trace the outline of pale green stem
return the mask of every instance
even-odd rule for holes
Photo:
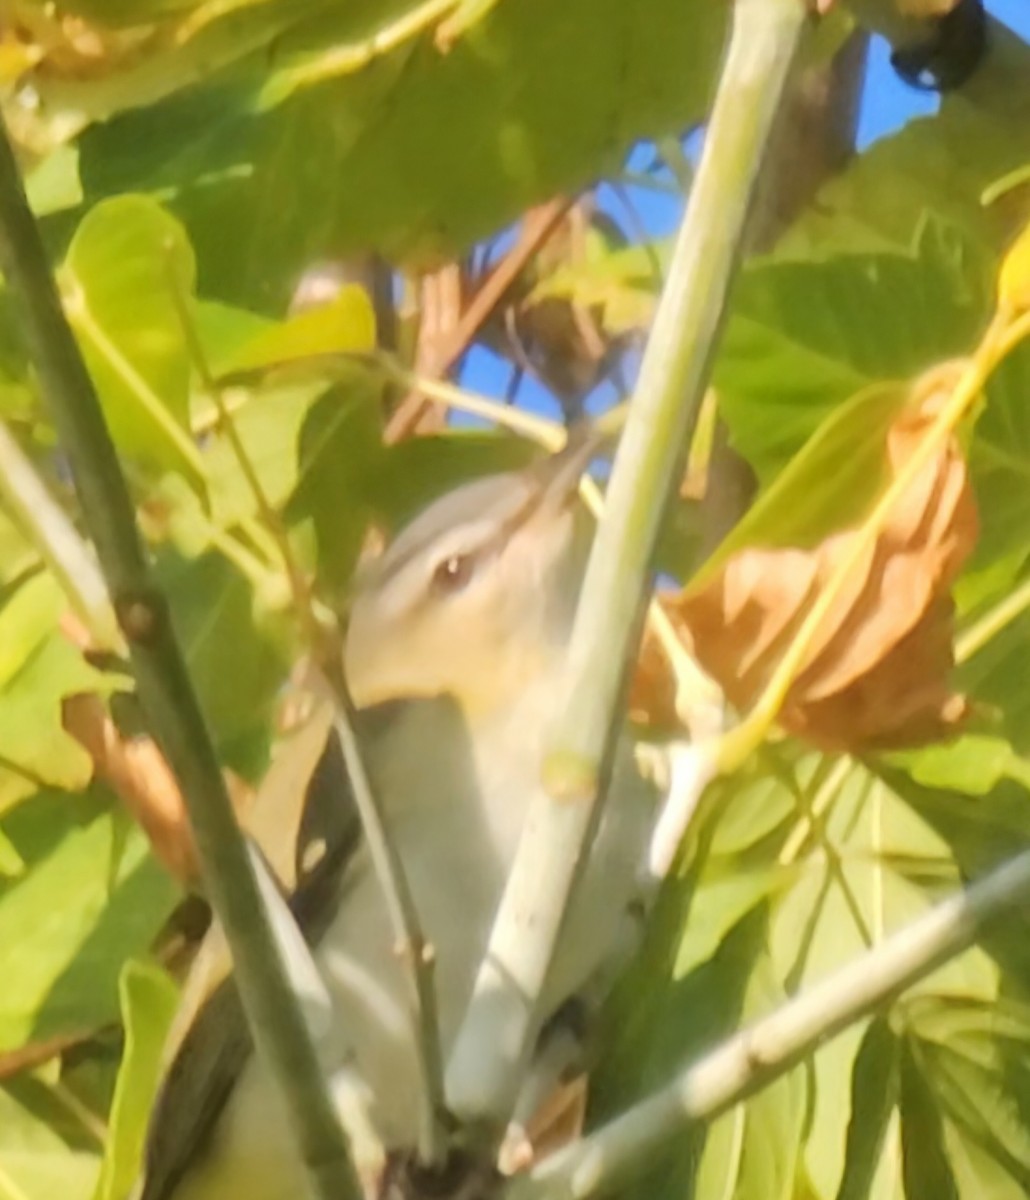
[[[557,699],[544,785],[531,800],[526,826],[476,983],[472,1002],[448,1066],[447,1095],[457,1114],[502,1125],[510,1116],[540,1014],[538,1007],[556,942],[583,855],[600,814],[603,768],[646,605],[652,558],[664,509],[676,483],[704,391],[729,288],[737,265],[744,224],[774,117],[808,13],[800,0],[737,0],[731,37],[702,160],[675,248],[614,466],[603,518],[594,544],[571,637],[565,676]]]

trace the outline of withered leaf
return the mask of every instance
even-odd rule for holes
[[[784,728],[825,749],[856,751],[877,747],[919,744],[945,736],[966,714],[966,704],[947,687],[953,660],[950,588],[977,537],[977,515],[958,441],[952,437],[897,499],[876,539],[862,552],[810,644],[778,719]],[[665,599],[671,618],[705,670],[720,684],[731,703],[744,712],[756,701],[803,622],[813,600],[855,549],[856,530],[839,531],[811,548],[749,546],[735,553],[697,588]],[[940,370],[928,378],[889,429],[884,452],[891,476],[895,478],[924,438],[946,390],[948,372]]]

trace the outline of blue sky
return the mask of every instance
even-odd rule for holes
[[[911,119],[934,112],[938,102],[937,95],[910,88],[896,75],[889,63],[890,47],[878,37],[872,44],[858,131],[858,145],[860,149],[898,129]],[[641,221],[651,236],[661,237],[671,232],[679,219],[681,204],[677,196],[635,187],[630,189],[632,201]],[[469,389],[496,396],[503,392],[508,376],[508,368],[487,351],[477,348],[468,357],[461,373],[461,383]],[[986,8],[990,14],[1030,41],[1030,3],[1026,0],[986,0]],[[524,379],[517,396],[519,405],[551,416],[559,416],[549,394],[531,379]],[[625,211],[611,189],[600,189],[599,202],[625,224]],[[641,147],[631,157],[630,166],[642,167],[653,157],[650,147]],[[460,420],[457,424],[477,424]]]

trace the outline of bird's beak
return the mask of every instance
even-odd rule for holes
[[[581,477],[591,461],[598,453],[605,440],[604,435],[590,427],[571,430],[565,446],[559,451],[529,468],[540,488],[539,505],[549,509],[563,509],[576,495]]]

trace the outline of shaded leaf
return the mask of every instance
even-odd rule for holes
[[[293,529],[309,521],[314,533],[317,579],[336,598],[349,580],[358,556],[387,459],[381,444],[381,414],[380,387],[358,374],[351,382],[332,388],[309,409],[297,437],[298,468],[296,484],[284,509],[284,518]]]
[[[677,952],[674,968],[675,977],[683,977],[713,955],[728,933],[744,916],[777,891],[788,886],[792,873],[788,867],[773,866],[749,871],[740,869],[722,878],[704,879],[699,882],[691,903],[689,919]]]
[[[266,764],[276,695],[288,672],[288,642],[266,613],[260,620],[256,614],[252,589],[238,571],[221,557],[209,554],[191,561],[166,551],[158,560],[158,576],[169,598],[190,671],[223,763],[249,779],[258,776]]]
[[[932,1197],[942,1200],[960,1200],[960,1194],[945,1149],[943,1123],[928,1086],[909,1052],[903,1051],[901,1061],[900,1105],[902,1120],[903,1169],[906,1197]]]
[[[951,1132],[949,1142],[959,1177],[968,1173],[960,1168],[966,1155],[957,1150],[959,1141],[984,1152],[1001,1169],[997,1173],[1030,1189],[1030,1132],[1026,1127],[1027,1077],[1022,1067],[1030,1040],[1030,1022],[1026,1008],[1003,1000],[991,1005],[949,997],[923,997],[905,1014],[913,1060],[918,1063]]]
[[[978,420],[969,449],[970,472],[981,515],[981,537],[956,598],[966,611],[986,598],[1008,589],[1030,553],[1030,539],[1025,535],[1030,514],[1030,488],[1030,425],[1025,398],[1030,391],[1030,346],[1022,345],[1006,359],[987,382],[987,403]]]
[[[898,1098],[899,1045],[886,1020],[879,1018],[873,1020],[867,1028],[854,1061],[851,1083],[851,1109],[847,1132],[844,1166],[836,1200],[871,1200],[898,1195],[897,1185],[900,1181],[900,1165],[894,1120]],[[877,1187],[877,1176],[884,1181]]]
[[[987,249],[1000,249],[1026,219],[1018,194],[1011,197],[1014,203],[981,203],[983,189],[1027,161],[1026,127],[1030,108],[1030,91],[1027,86],[1030,51],[1024,41],[996,23],[989,34],[1000,52],[991,59],[991,69],[979,73],[975,100],[961,89],[942,94],[939,113],[906,123],[897,133],[881,139],[851,160],[847,168],[827,182],[805,216],[785,235],[784,246],[787,253],[829,253],[842,247],[906,245],[927,212],[937,213],[962,230],[965,237]]]
[[[769,948],[779,976],[790,991],[799,991],[828,976],[904,925],[926,913],[940,895],[958,887],[962,877],[946,842],[892,789],[860,765],[843,761],[813,776],[807,803],[815,818],[804,841],[792,843],[786,859],[798,862],[794,887],[772,898]],[[841,1112],[841,1096],[853,1087],[857,1061],[863,1042],[863,1028],[856,1025],[818,1050],[813,1061],[814,1090],[804,1153],[807,1170],[816,1196],[835,1198],[850,1168],[847,1164],[848,1136]],[[916,985],[912,994],[958,996],[991,1002],[997,995],[998,971],[982,950],[970,950]],[[802,859],[793,857],[808,848]]]

